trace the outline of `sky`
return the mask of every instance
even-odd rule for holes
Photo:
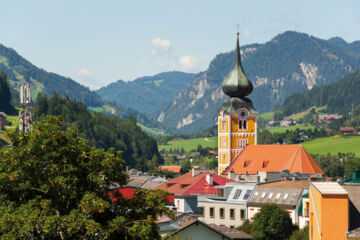
[[[210,62],[217,54],[235,49],[236,32],[240,31],[240,44],[263,43],[288,30],[303,32],[326,40],[337,35],[349,42],[360,40],[360,0],[303,0],[299,1],[279,0],[254,0],[250,1],[236,0],[217,1],[213,0],[185,0],[177,1],[165,0],[123,1],[63,0],[59,1],[39,0],[0,0],[0,43],[15,50],[21,55],[38,67],[70,78],[94,90],[118,80],[128,81],[146,75],[153,75],[166,71],[182,71],[195,73],[206,70]]]

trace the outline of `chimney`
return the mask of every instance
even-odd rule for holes
[[[199,173],[198,169],[194,168],[192,168],[192,177],[193,177],[199,174],[200,172]]]
[[[213,176],[210,174],[206,174],[206,181],[209,185],[213,185]]]
[[[236,176],[234,172],[234,171],[231,170],[228,174],[228,178],[232,180],[235,180],[235,176]]]

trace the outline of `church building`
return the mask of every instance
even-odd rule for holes
[[[257,127],[256,120],[257,114],[251,100],[247,96],[251,94],[253,87],[251,80],[246,76],[241,63],[239,40],[239,32],[237,36],[234,67],[224,80],[222,86],[222,90],[230,98],[226,98],[220,110],[218,117],[218,175],[233,173],[238,176],[257,175],[263,175],[274,174],[279,175],[283,172],[300,175],[305,177],[315,175],[324,176],[324,173],[314,160],[301,145],[257,145]]]
[[[244,72],[241,61],[239,42],[239,33],[237,33],[237,37],[234,66],[232,70],[224,80],[222,87],[223,92],[230,97],[225,100],[218,117],[218,174],[221,175],[222,173],[240,153],[248,144],[257,144],[257,131],[256,118],[257,114],[250,99],[245,97],[252,93],[253,87],[252,83]]]

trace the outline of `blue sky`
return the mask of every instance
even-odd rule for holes
[[[209,0],[155,1],[118,1],[64,0],[60,1],[38,0],[0,0],[0,43],[12,48],[28,60],[39,67],[69,77],[91,88],[95,89],[121,79],[126,81],[145,75],[152,75],[165,71],[177,70],[192,72],[204,71],[216,54],[232,50],[235,46],[235,33],[239,28],[242,45],[250,43],[262,43],[270,40],[278,34],[288,30],[303,32],[325,39],[335,36],[339,36],[350,42],[360,39],[360,0],[337,1],[333,0],[303,0],[299,1],[279,0],[247,1],[237,0],[215,1]]]

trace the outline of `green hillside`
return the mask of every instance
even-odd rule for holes
[[[153,111],[162,105],[170,101],[179,91],[187,86],[196,74],[173,71],[175,72],[166,72],[158,74],[154,76],[147,76],[135,79],[135,80],[126,82],[121,80],[95,91],[107,101],[115,102],[122,105],[136,110],[142,113],[148,113]]]
[[[213,148],[217,148],[217,137],[212,137],[210,138],[201,138],[189,139],[178,141],[171,141],[166,145],[160,145],[158,146],[161,151],[163,149],[167,151],[171,149],[179,149],[179,151],[182,147],[187,152],[193,151],[191,150],[196,150],[198,145],[200,144],[203,148],[209,147]]]
[[[0,71],[4,71],[9,79],[12,87],[16,92],[19,88],[20,84],[26,82],[30,84],[32,89],[32,97],[34,102],[38,92],[41,92],[50,96],[56,92],[57,93],[62,96],[67,96],[72,99],[80,101],[84,103],[88,106],[100,106],[104,103],[100,96],[90,90],[86,87],[78,83],[73,80],[54,73],[48,72],[36,66],[18,54],[15,50],[8,48],[1,44],[0,45]],[[17,95],[12,97],[17,99]]]
[[[351,152],[355,153],[357,157],[360,157],[360,136],[354,136],[350,137],[346,137],[344,138],[340,137],[336,138],[330,137],[324,138],[320,138],[302,143],[302,144],[309,153],[314,154],[325,154],[329,153],[333,155],[337,155],[339,152],[343,153],[347,153]]]

